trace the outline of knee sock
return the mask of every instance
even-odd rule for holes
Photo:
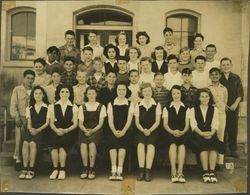
[[[117,166],[113,165],[115,166],[112,166],[111,171],[112,173],[116,173],[117,171]]]
[[[121,174],[123,171],[123,167],[119,166],[118,165],[117,172],[117,173]]]

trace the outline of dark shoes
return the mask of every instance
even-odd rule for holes
[[[152,180],[151,171],[150,170],[146,170],[145,173],[145,180],[146,182],[150,182]]]
[[[140,169],[139,173],[137,177],[137,181],[141,181],[144,180],[144,169]]]

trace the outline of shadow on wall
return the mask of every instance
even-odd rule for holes
[[[7,106],[7,112],[9,116],[9,112],[10,100],[12,92],[15,86],[17,86],[19,82],[17,77],[14,76],[16,75],[11,75],[3,71],[1,72],[0,73],[0,93],[1,91],[0,100],[0,105],[3,106]]]

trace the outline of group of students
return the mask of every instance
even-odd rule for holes
[[[111,171],[110,180],[123,180],[123,167],[126,154],[130,148],[132,142],[136,143],[139,172],[137,180],[151,181],[152,177],[151,170],[154,159],[156,147],[159,142],[163,142],[168,146],[171,169],[171,181],[183,183],[186,181],[183,171],[187,145],[199,156],[203,171],[202,178],[205,183],[214,183],[218,182],[215,171],[216,163],[223,167],[225,150],[224,137],[225,128],[228,134],[229,146],[232,156],[237,157],[237,127],[239,104],[243,97],[243,90],[239,76],[231,72],[232,62],[230,58],[222,58],[218,64],[214,59],[216,49],[215,45],[209,44],[204,52],[202,48],[202,42],[205,38],[200,34],[196,34],[194,42],[195,48],[191,50],[185,47],[176,53],[176,46],[173,42],[173,32],[171,28],[166,27],[163,31],[166,43],[162,46],[157,46],[152,53],[148,45],[150,38],[146,32],[138,32],[136,38],[139,45],[128,47],[126,33],[122,32],[117,36],[116,44],[109,44],[102,48],[96,41],[96,33],[91,31],[89,35],[89,44],[82,49],[82,54],[74,45],[74,31],[66,31],[65,36],[66,44],[59,48],[53,46],[47,49],[48,58],[47,62],[41,58],[34,60],[34,70],[26,70],[23,74],[23,84],[14,88],[10,106],[11,114],[15,119],[16,126],[20,127],[20,131],[16,131],[16,148],[14,156],[16,160],[20,162],[19,146],[21,141],[23,167],[19,179],[32,179],[35,175],[35,163],[38,146],[42,144],[51,147],[51,156],[53,169],[49,179],[66,179],[65,169],[67,153],[74,144],[78,142],[82,159],[82,171],[80,175],[81,179],[95,179],[95,162],[98,146],[102,139],[106,139],[111,165]]]

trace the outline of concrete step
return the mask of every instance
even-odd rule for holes
[[[10,165],[8,166],[14,165],[13,154],[13,152],[0,152],[0,166],[5,166]]]
[[[15,140],[9,140],[5,142],[3,142],[2,147],[2,152],[12,152],[13,153],[15,149]]]

